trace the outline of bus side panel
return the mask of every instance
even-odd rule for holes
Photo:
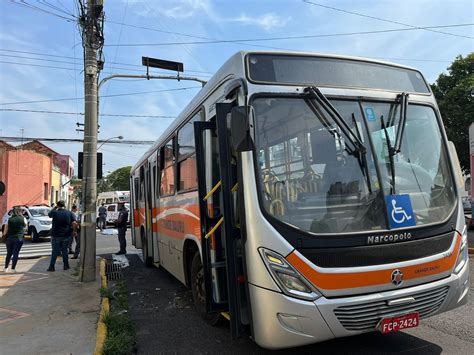
[[[159,263],[174,276],[183,283],[186,284],[186,271],[184,268],[184,258],[183,251],[184,242],[188,239],[194,240],[198,249],[200,249],[200,223],[199,214],[198,195],[197,191],[190,192],[162,198],[160,200],[160,205],[155,216],[161,262]]]

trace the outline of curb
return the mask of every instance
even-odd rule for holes
[[[101,304],[101,308],[98,321],[97,328],[96,341],[96,345],[94,353],[96,355],[103,355],[103,349],[107,335],[107,327],[104,321],[104,316],[109,312],[110,306],[108,297],[102,297]],[[105,273],[106,268],[105,259],[100,259],[100,269],[101,287],[107,289],[107,281]]]

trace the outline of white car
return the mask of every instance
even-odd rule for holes
[[[107,209],[106,224],[115,224],[118,218],[119,212],[118,207],[119,203],[114,203],[110,204],[106,204],[103,206]],[[128,221],[129,224],[130,222],[130,204],[128,203],[124,203],[124,204],[126,208],[129,212]],[[99,223],[98,212],[100,206],[97,206],[97,224]]]
[[[52,219],[48,215],[50,208],[44,205],[32,205],[30,206],[18,206],[22,209],[26,222],[26,233],[30,235],[33,242],[38,242],[40,238],[50,236],[52,225]],[[3,231],[3,225],[7,223],[12,214],[13,208],[12,208],[3,216],[2,223],[2,233]]]
[[[462,197],[462,202],[464,211],[466,212],[470,212],[471,210],[471,200],[470,196],[464,196],[466,197]]]

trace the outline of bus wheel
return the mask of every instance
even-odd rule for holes
[[[146,267],[152,267],[153,265],[152,258],[147,255],[149,255],[147,241],[143,234],[141,235],[142,247],[142,251],[143,261]]]
[[[211,325],[217,325],[219,321],[220,315],[218,314],[208,314],[206,310],[206,297],[204,281],[204,275],[202,263],[200,253],[196,252],[193,258],[191,268],[191,285],[193,298],[195,307],[198,312],[205,321]]]

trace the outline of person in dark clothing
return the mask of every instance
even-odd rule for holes
[[[99,224],[98,226],[101,231],[106,228],[106,224],[107,210],[103,202],[100,208],[99,206],[98,212],[99,216]]]
[[[120,204],[119,205],[119,214],[117,220],[116,225],[118,228],[118,238],[120,246],[120,250],[115,254],[119,255],[126,254],[126,239],[125,237],[127,228],[128,216],[128,211],[124,204],[122,203]]]
[[[24,231],[25,227],[25,223],[21,208],[15,207],[13,210],[12,216],[9,219],[4,232],[7,237],[6,242],[7,255],[6,256],[5,263],[4,272],[9,272],[16,273],[16,266],[20,250],[23,244]],[[12,262],[11,269],[9,269],[10,259]]]
[[[72,237],[70,238],[69,247],[69,254],[71,254],[72,250],[72,245],[74,239],[76,244],[73,254],[74,254],[72,258],[70,259],[77,259],[80,251],[80,221],[81,217],[76,205],[73,205],[71,211],[74,217],[75,222],[76,220],[76,225],[72,232]]]
[[[52,252],[50,265],[47,271],[55,271],[55,265],[57,257],[62,253],[64,270],[69,270],[68,255],[68,248],[69,240],[72,235],[72,231],[76,224],[74,216],[70,211],[66,210],[64,201],[58,201],[55,207],[48,214],[52,219],[51,239],[52,247]]]

